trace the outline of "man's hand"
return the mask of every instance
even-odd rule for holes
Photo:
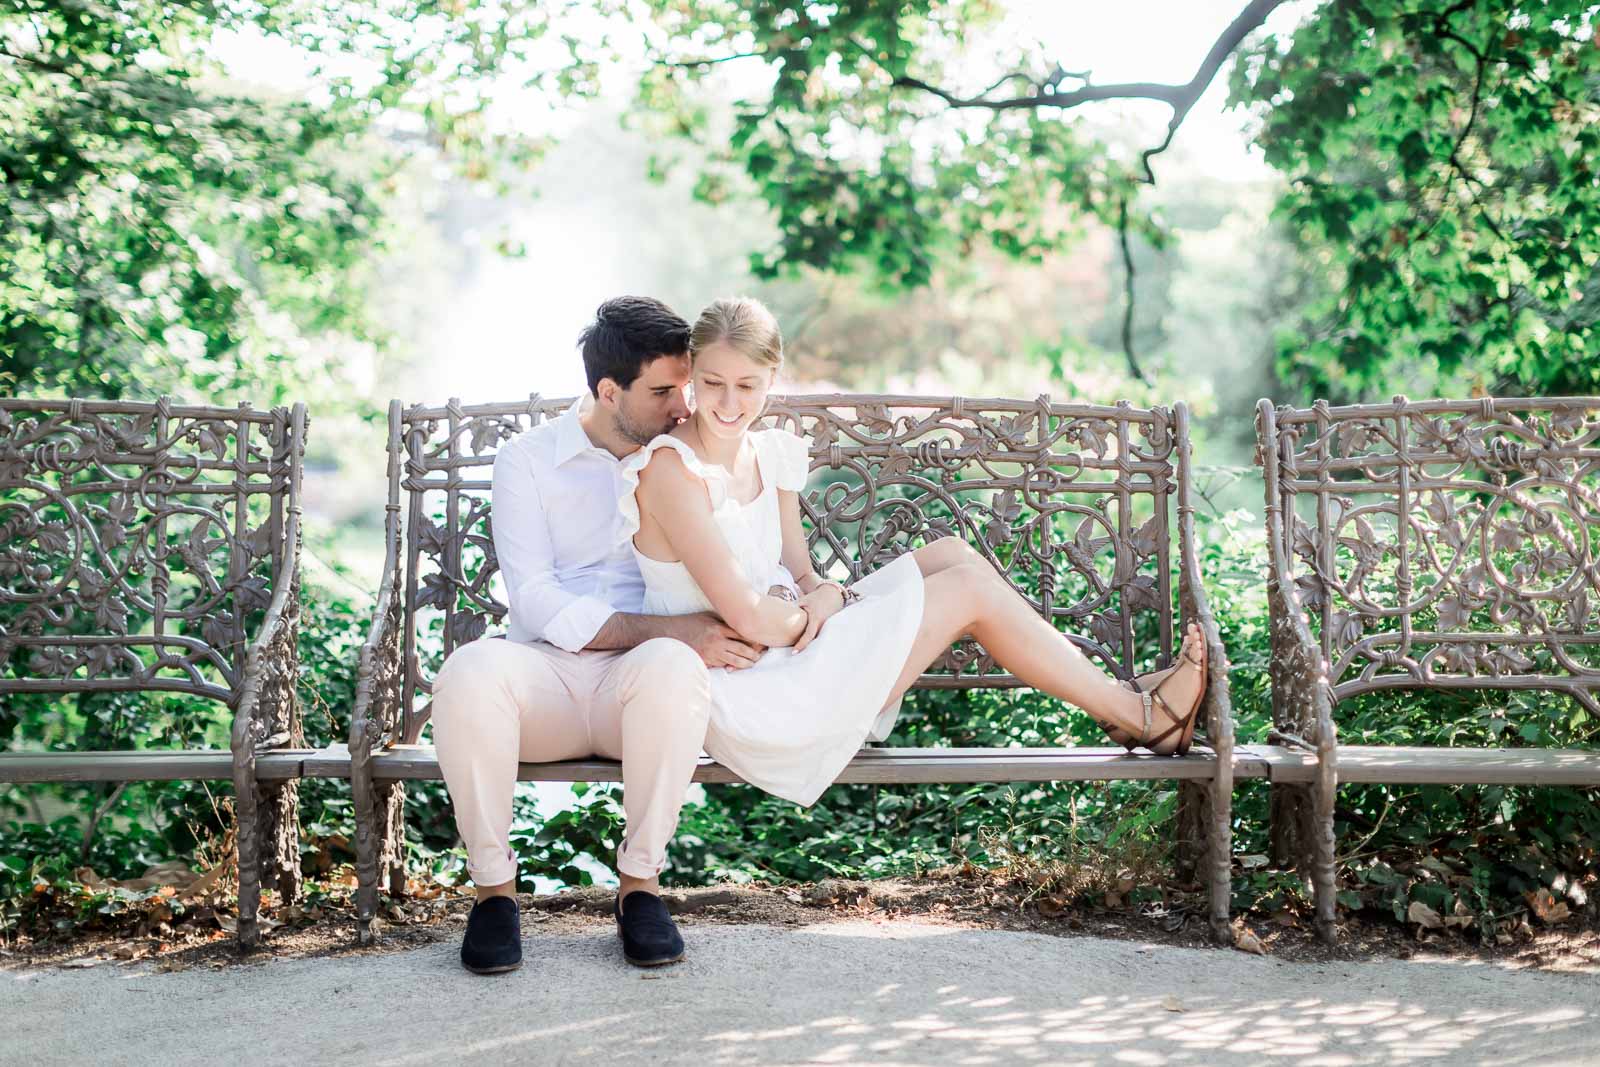
[[[708,668],[744,669],[753,665],[766,649],[762,646],[751,644],[710,612],[681,616],[673,636],[695,650]]]

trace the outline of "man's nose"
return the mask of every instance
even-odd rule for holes
[[[670,416],[676,419],[687,418],[690,412],[683,393],[679,391],[672,394],[672,402],[669,408]]]

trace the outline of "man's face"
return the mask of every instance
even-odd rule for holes
[[[617,402],[614,410],[617,429],[624,437],[642,446],[678,425],[689,413],[684,392],[689,376],[689,360],[687,356],[668,356],[656,357],[644,366],[641,373],[628,389],[617,391]]]

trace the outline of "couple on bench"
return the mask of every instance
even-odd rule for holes
[[[1164,754],[1188,750],[1205,686],[1204,644],[1194,623],[1187,625],[1177,666],[1124,686],[1096,667],[960,538],[938,539],[847,587],[814,573],[798,503],[808,472],[808,445],[788,431],[755,429],[784,360],[780,327],[765,306],[748,298],[717,300],[691,326],[658,300],[626,296],[605,302],[579,338],[589,390],[566,414],[517,436],[496,455],[492,485],[493,540],[510,607],[509,640],[479,639],[453,652],[434,684],[433,735],[477,894],[461,949],[463,966],[479,974],[509,971],[522,962],[514,854],[508,845],[518,764],[598,756],[621,760],[626,831],[615,861],[619,882],[615,912],[624,958],[639,967],[680,961],[684,943],[658,893],[666,849],[702,750],[753,785],[802,805],[811,805],[867,740],[887,737],[905,690],[956,640],[971,636],[1024,683],[1086,709],[1118,744]]]

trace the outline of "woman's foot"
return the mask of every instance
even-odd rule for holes
[[[1172,666],[1158,671],[1137,675],[1131,680],[1121,683],[1135,693],[1148,691],[1158,685],[1178,669],[1176,664]],[[1113,742],[1132,751],[1139,746],[1129,733],[1115,725],[1101,724],[1102,728]]]
[[[1177,664],[1167,669],[1137,676],[1133,681],[1124,683],[1135,692],[1152,694],[1148,737],[1141,739],[1129,731],[1111,724],[1101,724],[1113,742],[1132,750],[1141,746],[1158,755],[1186,753],[1191,743],[1206,682],[1204,640],[1197,625],[1191,622],[1187,627]],[[1144,714],[1142,699],[1134,712],[1142,718]]]

